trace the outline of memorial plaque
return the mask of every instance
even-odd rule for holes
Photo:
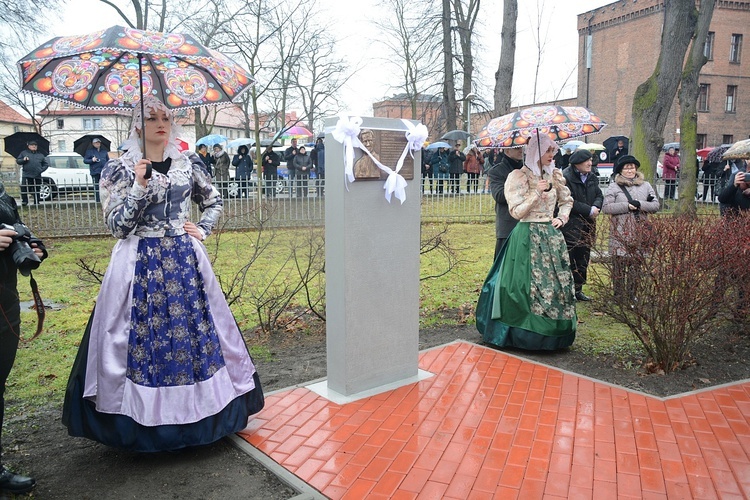
[[[404,132],[383,130],[362,129],[359,136],[360,141],[381,164],[394,169],[404,149],[408,145]],[[385,171],[381,170],[364,151],[358,148],[355,152],[354,175],[356,180],[385,180],[388,175]],[[411,155],[407,155],[399,173],[407,180],[414,180],[414,162]]]

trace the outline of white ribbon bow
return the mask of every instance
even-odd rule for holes
[[[345,174],[350,183],[355,181],[353,168],[354,160],[354,147],[363,147],[358,138],[360,131],[360,127],[362,123],[362,118],[353,116],[350,120],[346,115],[341,115],[332,134],[333,138],[337,141],[343,144],[344,148],[345,164]]]

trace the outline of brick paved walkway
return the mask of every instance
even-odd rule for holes
[[[337,405],[303,387],[269,395],[265,409],[254,417],[240,436],[276,462],[330,498],[478,498],[597,498],[750,498],[750,381],[664,399],[638,393],[511,356],[495,350],[462,341],[420,353],[419,367],[436,375],[423,381],[344,405]]]

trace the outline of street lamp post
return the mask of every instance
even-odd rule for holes
[[[467,119],[466,128],[467,134],[469,135],[468,142],[472,141],[471,140],[471,102],[477,98],[477,95],[473,93],[469,93],[469,94],[465,96],[463,100],[465,104],[466,108]]]

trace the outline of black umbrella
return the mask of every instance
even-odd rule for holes
[[[17,132],[4,138],[4,148],[7,153],[16,158],[27,148],[27,142],[32,141],[36,141],[37,145],[37,151],[45,155],[49,155],[49,141],[36,132]]]
[[[111,141],[100,135],[90,135],[85,135],[79,138],[74,141],[74,151],[80,155],[84,157],[87,150],[92,147],[92,141],[97,137],[101,142],[101,147],[106,151],[110,151],[111,145]]]
[[[453,130],[445,133],[441,138],[443,140],[453,140],[451,141],[466,140],[472,135],[465,131],[456,129],[458,130]]]
[[[668,143],[665,143],[662,148],[662,151],[666,152],[669,148],[673,148],[678,151],[679,151],[680,147],[680,143],[678,142],[672,142]]]
[[[723,144],[716,147],[711,150],[706,157],[706,161],[710,163],[719,163],[723,161],[723,155],[733,144]]]
[[[616,149],[618,141],[622,140],[626,149],[629,147],[629,139],[624,136],[611,136],[602,142],[608,152],[610,152],[615,149]]]

